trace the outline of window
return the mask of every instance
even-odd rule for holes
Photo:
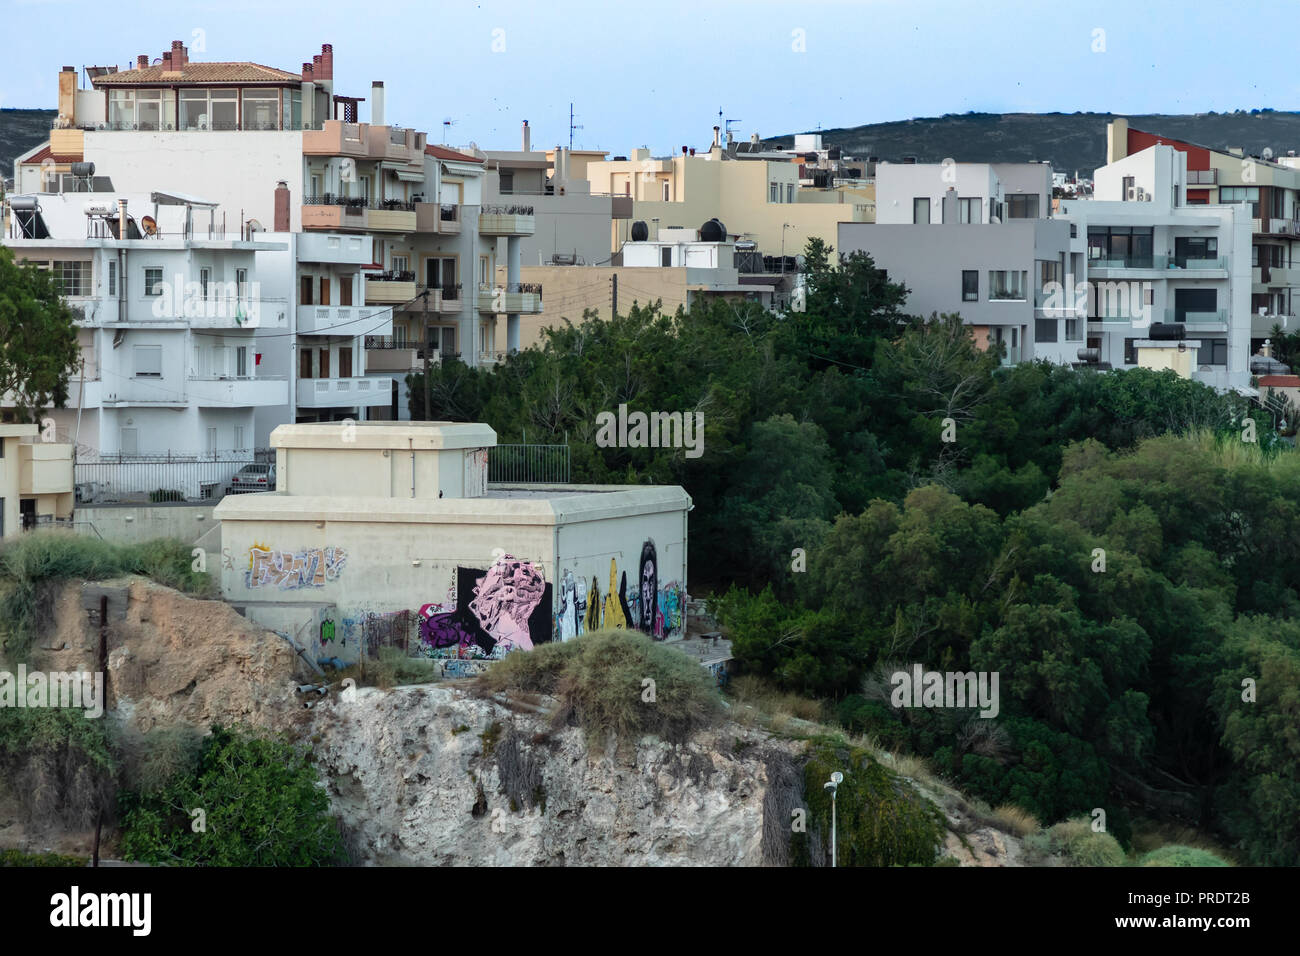
[[[207,450],[209,454],[216,455],[218,439],[217,434],[217,428],[213,427],[206,428],[207,444]]]
[[[1026,287],[1025,272],[1021,271],[989,271],[989,300],[1024,300]]]
[[[248,292],[247,269],[243,268],[235,269],[238,298],[243,299],[247,297]]]
[[[330,378],[330,352],[328,348],[319,348],[319,378]]]
[[[479,260],[479,283],[485,285],[489,282],[489,258],[486,256],[481,256]]]
[[[989,223],[1000,222],[1002,217],[1002,205],[993,199],[989,199]]]
[[[1154,264],[1153,249],[1153,227],[1088,227],[1088,261],[1106,260],[1111,267],[1152,268]]]
[[[1055,319],[1035,319],[1035,341],[1042,343],[1054,343],[1058,341],[1059,327],[1059,320]]]
[[[970,198],[959,198],[958,221],[965,224],[977,224],[981,222],[981,213],[982,201],[980,197],[972,197]]]
[[[280,91],[273,90],[245,89],[243,93],[243,130],[276,130],[280,128]]]
[[[247,357],[248,350],[246,346],[239,346],[235,348],[236,358],[236,376],[241,378],[248,376]]]
[[[670,184],[667,180],[662,183],[662,201],[666,202],[670,201]]]
[[[163,272],[162,267],[146,267],[144,270],[144,288],[146,296],[157,296],[162,294]]]
[[[91,292],[90,284],[91,274],[91,261],[54,261],[53,266],[53,274],[59,294],[63,296],[89,296]]]
[[[913,224],[930,224],[930,201],[928,197],[916,197],[913,201]]]
[[[353,351],[350,346],[346,347],[341,346],[338,351],[339,353],[339,377],[346,378],[353,376],[352,362]]]
[[[769,182],[769,203],[775,203],[779,202],[779,184],[776,182]]]
[[[282,90],[282,108],[285,119],[285,130],[297,130],[301,128],[301,89]]]
[[[979,300],[978,285],[978,270],[962,270],[962,302],[975,302]]]
[[[218,130],[233,130],[237,129],[238,103],[238,91],[234,89],[183,89],[179,91],[180,105],[179,127],[185,130],[203,129]]]
[[[1081,320],[1077,319],[1066,319],[1065,324],[1065,338],[1067,342],[1075,342],[1082,341],[1083,337],[1083,324]]]
[[[1137,350],[1135,345],[1137,338],[1124,338],[1124,365],[1137,365]]]
[[[1175,262],[1179,266],[1183,268],[1188,260],[1211,260],[1217,258],[1217,239],[1213,237],[1175,237]]]
[[[509,195],[514,193],[514,175],[513,171],[501,171],[499,175],[499,192],[503,195]]]
[[[161,362],[161,345],[137,345],[133,347],[134,369],[135,377],[143,377],[160,378],[162,373]]]
[[[312,173],[310,179],[310,194],[312,198],[318,198],[321,194],[322,179],[320,173]]]
[[[1077,228],[1077,224],[1071,222],[1070,227],[1070,238],[1077,238],[1078,234]]]
[[[203,299],[207,300],[209,297],[211,278],[211,268],[204,267],[200,269],[200,276],[201,294]]]
[[[245,431],[244,426],[236,425],[233,430],[234,436],[234,449],[241,450],[245,449],[244,440]]]
[[[1202,344],[1198,352],[1197,364],[1206,365],[1227,365],[1227,339],[1218,339],[1202,339]]]
[[[1219,202],[1224,203],[1246,202],[1250,205],[1252,218],[1260,218],[1260,204],[1259,187],[1223,186],[1219,188]]]
[[[790,183],[786,185],[786,194],[785,203],[794,203],[794,192],[795,188],[794,184]]]
[[[353,289],[354,279],[351,275],[340,276],[339,282],[340,286],[340,306],[349,306],[353,305]]]
[[[114,260],[108,260],[108,293],[111,297],[117,295],[117,262]]]
[[[1031,195],[1012,195],[1007,198],[1007,219],[1030,219],[1037,218],[1039,214],[1039,198],[1037,194]]]
[[[391,258],[391,267],[394,272],[404,272],[408,271],[409,264],[409,260],[407,256],[394,254]]]
[[[661,249],[661,266],[666,267],[671,267],[672,263],[672,249],[668,246],[663,246]]]

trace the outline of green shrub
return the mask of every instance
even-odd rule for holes
[[[181,491],[173,489],[158,489],[149,493],[149,499],[151,503],[183,501],[185,497]]]
[[[804,768],[804,794],[808,805],[807,832],[792,835],[792,855],[795,865],[823,865],[823,857],[829,858],[832,800],[824,786],[833,771],[843,772],[844,778],[836,794],[837,846],[838,866],[933,865],[946,828],[943,812],[865,750],[836,738],[816,739],[808,762]]]
[[[87,861],[83,858],[52,853],[28,853],[14,849],[0,850],[0,868],[9,867],[85,867]]]
[[[23,657],[40,628],[52,615],[53,588],[60,582],[73,579],[102,580],[128,574],[141,574],[161,584],[201,597],[216,596],[216,585],[208,573],[193,570],[192,546],[175,539],[159,539],[132,545],[119,545],[64,530],[37,531],[17,537],[0,547],[0,626],[5,632],[5,649],[11,660]]]
[[[1177,845],[1168,845],[1149,852],[1142,856],[1138,862],[1138,866],[1149,867],[1225,867],[1231,864],[1211,852],[1200,848]]]
[[[286,742],[255,736],[251,732],[215,726],[203,745],[195,772],[176,777],[157,792],[124,791],[121,800],[121,846],[124,859],[160,864],[231,866],[313,866],[343,861],[343,845],[337,825],[328,814],[329,800],[308,757]],[[196,833],[195,809],[204,811],[204,828]]]
[[[118,766],[102,720],[88,719],[82,710],[66,708],[4,708],[0,708],[0,785],[11,789],[27,822],[43,826],[87,827],[93,824],[101,808],[111,810]]]
[[[1126,863],[1126,856],[1119,842],[1108,833],[1092,831],[1090,819],[1083,817],[1058,823],[1046,832],[1051,850],[1064,854],[1074,865],[1090,867],[1121,866]]]
[[[590,743],[596,743],[611,732],[624,743],[650,733],[672,742],[682,742],[697,730],[713,724],[722,714],[721,700],[712,676],[693,659],[637,631],[619,629],[593,632],[564,642],[541,645],[531,651],[512,653],[477,679],[480,689],[489,692],[530,692],[556,696],[560,703],[554,717],[557,725],[573,723],[585,729]],[[650,693],[646,680],[653,680],[653,700],[642,699]]]

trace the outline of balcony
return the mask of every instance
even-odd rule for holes
[[[1040,313],[1039,317],[1080,318],[1085,314],[1086,309],[1078,304],[1077,292],[1074,288],[1062,285],[1061,290],[1050,294],[1041,289],[1036,290],[1034,294],[1034,304],[1036,313]],[[1071,294],[1075,294],[1075,298],[1071,299]]]
[[[74,491],[73,464],[73,447],[70,443],[60,442],[24,441],[18,444],[18,455],[20,466],[19,491],[20,495],[69,494]]]
[[[535,231],[535,222],[534,207],[518,205],[486,205],[481,208],[478,223],[479,235],[496,237],[505,236],[520,236],[533,235]]]
[[[325,235],[309,233],[302,233],[297,236],[297,260],[301,262],[359,266],[374,262],[373,241],[370,236],[346,235]]]
[[[429,234],[456,235],[461,232],[461,221],[460,206],[452,204],[426,203],[416,202],[415,206],[416,218],[415,232]]]
[[[381,273],[366,273],[365,292],[365,300],[367,304],[400,305],[408,302],[416,297],[417,293],[414,273],[409,271],[389,271]]]
[[[477,355],[477,363],[480,367],[485,366],[492,366],[500,363],[504,361],[508,353],[503,350],[493,350],[491,351],[480,351]]]
[[[1213,185],[1217,184],[1217,169],[1209,169],[1207,170],[1187,170],[1187,176],[1186,185],[1191,186],[1200,186]]]
[[[406,339],[397,339],[391,335],[367,335],[365,339],[366,359],[366,368],[372,372],[396,372],[407,373],[420,369],[423,359],[418,349]]]
[[[204,329],[244,330],[246,331],[288,329],[288,299],[251,299],[237,296],[187,301],[184,316],[191,328]]]
[[[417,215],[414,203],[396,199],[378,200],[329,194],[318,196],[304,197],[302,209],[303,230],[359,230],[407,233],[416,231]]]
[[[1164,315],[1164,323],[1184,323],[1189,331],[1198,329],[1213,330],[1226,326],[1228,319],[1228,313],[1226,309],[1202,312],[1196,311],[1187,311],[1180,314],[1174,309],[1166,309]]]
[[[328,306],[307,304],[299,306],[297,312],[297,332],[301,334],[313,334],[355,336],[370,332],[386,335],[391,326],[391,312],[386,310],[377,311],[359,306]]]
[[[1117,257],[1093,258],[1088,260],[1089,275],[1106,273],[1193,271],[1203,273],[1203,278],[1225,278],[1228,267],[1228,257],[1206,258],[1195,258],[1184,256],[1158,255],[1136,255]],[[1217,271],[1223,275],[1211,275]]]
[[[285,405],[288,399],[288,384],[286,379],[269,377],[202,377],[190,376],[187,381],[190,402],[200,407],[248,407]]]
[[[543,311],[542,294],[542,285],[531,283],[511,283],[506,286],[489,286],[481,283],[478,291],[476,308],[478,312],[492,314],[538,314]]]
[[[1259,235],[1276,235],[1295,236],[1300,235],[1300,220],[1281,218],[1255,218],[1251,220],[1253,233]]]
[[[431,313],[444,314],[459,314],[463,309],[463,296],[461,284],[452,285],[436,286],[429,289],[428,309]],[[408,311],[418,313],[424,310],[423,300],[418,300],[409,307]],[[428,287],[421,285],[416,288],[416,295],[422,294]]]
[[[391,400],[391,379],[386,376],[367,376],[361,377],[299,379],[297,386],[297,405],[301,408],[351,407],[389,404]]]

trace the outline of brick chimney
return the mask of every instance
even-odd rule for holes
[[[170,71],[172,68],[172,56],[170,52],[165,52],[162,56],[162,66],[165,71]]]
[[[333,80],[333,51],[332,44],[327,43],[322,45],[322,65],[324,69],[324,79]]]
[[[304,62],[302,65],[302,80],[305,82],[313,82],[314,80],[313,64],[309,62]]]
[[[174,40],[171,44],[171,61],[175,70],[180,70],[186,65],[187,59],[187,53],[181,40]]]
[[[290,193],[286,181],[279,181],[274,192],[274,232],[290,232]]]
[[[137,57],[137,69],[146,69],[149,65],[149,56],[146,54],[142,54]]]
[[[317,54],[313,56],[313,74],[316,79],[325,79],[324,71],[323,54]]]

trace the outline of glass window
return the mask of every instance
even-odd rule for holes
[[[280,128],[279,95],[276,90],[244,90],[243,95],[243,121],[242,128],[246,130],[276,130]]]
[[[1124,364],[1129,365],[1137,365],[1137,350],[1135,345],[1137,338],[1124,338]]]
[[[145,278],[144,287],[146,296],[156,296],[162,294],[163,271],[161,267],[147,267],[144,271]]]
[[[1198,364],[1205,365],[1227,365],[1227,339],[1204,339],[1198,353]]]
[[[142,90],[137,92],[137,129],[144,130],[158,130],[162,128],[162,110],[163,92],[159,90]]]
[[[1007,218],[1014,219],[1038,218],[1039,198],[1037,194],[1031,195],[1012,195],[1007,198]]]
[[[978,301],[978,270],[962,270],[962,301],[967,302]]]
[[[119,129],[133,129],[136,120],[135,105],[135,90],[111,90],[109,94],[108,117],[110,128]]]
[[[989,300],[1025,300],[1025,273],[1021,271],[989,271]]]
[[[916,197],[913,201],[913,224],[930,224],[930,201],[928,197]]]
[[[981,197],[975,197],[971,198],[959,198],[959,223],[971,224],[980,222],[982,202]]]
[[[111,297],[117,294],[117,262],[111,259],[108,263],[108,293]]]
[[[1041,343],[1053,343],[1058,342],[1059,320],[1055,319],[1035,319],[1035,341]]]
[[[54,261],[53,266],[53,273],[60,296],[88,296],[92,293],[90,287],[91,271],[91,262],[71,261]]]
[[[1065,337],[1067,342],[1077,342],[1083,340],[1083,324],[1081,320],[1077,319],[1066,319],[1065,324]]]

